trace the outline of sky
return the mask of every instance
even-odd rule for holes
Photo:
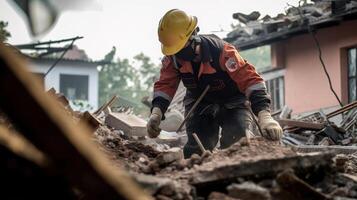
[[[93,0],[89,1],[81,0],[76,0],[81,4],[76,6],[69,4],[61,7],[62,11],[54,28],[49,31],[45,34],[35,38],[31,36],[27,28],[26,23],[21,12],[17,10],[11,1],[6,1],[2,0],[0,3],[0,20],[7,21],[9,24],[7,29],[12,35],[8,42],[12,44],[18,44],[42,41],[63,39],[78,36],[83,36],[84,38],[75,42],[76,45],[85,50],[89,57],[95,60],[101,59],[111,50],[114,45],[117,49],[117,56],[121,58],[130,58],[142,52],[150,57],[154,63],[159,63],[161,57],[163,56],[161,52],[157,34],[157,28],[160,18],[169,10],[175,8],[181,9],[192,15],[197,16],[201,34],[210,34],[214,33],[223,38],[228,32],[232,30],[231,25],[239,22],[231,17],[233,13],[240,12],[248,14],[253,11],[259,11],[262,17],[267,14],[274,16],[282,12],[286,9],[288,3],[296,6],[299,0]],[[75,0],[56,0],[65,3],[72,2]]]

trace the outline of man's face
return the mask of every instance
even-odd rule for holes
[[[195,46],[193,40],[188,40],[185,45],[179,52],[175,54],[178,58],[186,61],[191,61],[196,57],[195,50],[194,51]]]

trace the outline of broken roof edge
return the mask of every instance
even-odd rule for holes
[[[101,65],[111,64],[111,62],[101,60],[97,61],[87,60],[78,59],[74,59],[62,58],[60,62],[72,62],[83,63],[94,64],[95,67]],[[37,57],[32,57],[25,54],[23,55],[26,57],[34,61],[54,61],[58,59],[59,58],[55,58]]]
[[[265,35],[255,37],[252,35],[251,39],[246,41],[240,42],[235,42],[237,38],[224,38],[224,40],[234,45],[238,49],[242,51],[262,46],[271,44],[291,38],[300,35],[309,33],[311,31],[316,31],[320,29],[336,26],[346,21],[357,20],[357,9],[339,14],[334,15],[329,18],[320,20],[315,22],[304,24],[300,26],[285,30],[282,30],[268,34],[263,34]]]

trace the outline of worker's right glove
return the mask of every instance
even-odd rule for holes
[[[151,138],[155,138],[160,134],[161,128],[160,130],[159,126],[161,122],[162,117],[162,113],[160,109],[161,108],[154,107],[152,110],[152,112],[149,118],[149,120],[147,124],[147,128],[148,136]]]
[[[259,124],[262,131],[263,137],[273,140],[280,140],[282,136],[283,132],[281,127],[277,121],[273,119],[269,111],[263,110],[258,113]]]

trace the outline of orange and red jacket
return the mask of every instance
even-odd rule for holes
[[[187,61],[181,60],[174,56],[165,56],[162,60],[162,67],[160,73],[160,78],[154,85],[154,95],[152,103],[153,107],[159,107],[164,114],[173,98],[181,80],[187,89],[184,104],[189,104],[196,100],[207,86],[210,85],[210,89],[202,101],[209,104],[211,103],[228,105],[228,107],[242,106],[248,98],[252,104],[252,111],[256,114],[263,110],[269,110],[270,104],[270,97],[267,93],[265,84],[263,79],[256,71],[254,67],[241,57],[234,46],[224,41],[213,35],[198,35],[201,39],[200,47],[201,51],[201,63],[197,64]]]

